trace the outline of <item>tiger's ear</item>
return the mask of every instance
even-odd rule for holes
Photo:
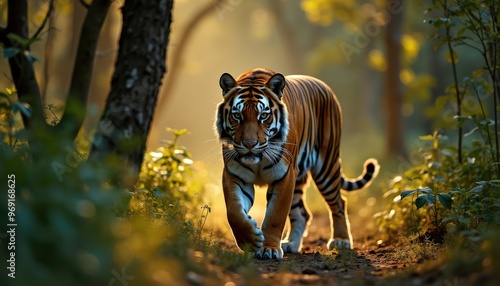
[[[270,89],[277,95],[280,100],[282,96],[282,92],[286,84],[285,78],[282,74],[278,73],[276,73],[266,82],[266,86]]]
[[[237,85],[236,82],[236,81],[231,75],[227,73],[223,73],[220,78],[219,83],[219,84],[222,89],[222,93],[223,97],[225,95],[232,89]]]

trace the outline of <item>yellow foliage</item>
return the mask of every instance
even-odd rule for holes
[[[408,85],[414,81],[415,80],[415,76],[414,72],[410,69],[402,69],[400,73],[400,79],[403,84]]]
[[[403,35],[401,40],[403,51],[404,58],[409,62],[413,61],[418,55],[420,49],[420,45],[416,38],[410,35],[406,34],[404,35]]]
[[[352,18],[351,15],[355,8],[353,0],[302,0],[301,5],[302,9],[305,11],[308,18],[311,22],[317,23],[325,26],[330,24],[336,20],[340,20],[348,22]]]
[[[381,72],[386,71],[387,65],[386,60],[382,51],[374,49],[369,52],[368,59],[369,65],[374,69]]]

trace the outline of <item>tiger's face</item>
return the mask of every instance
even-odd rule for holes
[[[216,127],[219,137],[223,144],[225,161],[234,159],[247,165],[259,164],[265,158],[272,162],[280,156],[281,143],[285,142],[288,130],[288,123],[286,107],[281,100],[283,89],[285,85],[285,78],[280,74],[275,74],[266,81],[251,85],[238,83],[231,75],[226,73],[221,76],[220,83],[223,92],[224,100],[218,105]]]

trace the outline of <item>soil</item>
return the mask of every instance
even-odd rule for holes
[[[359,238],[354,240],[354,249],[340,251],[327,249],[326,244],[329,238],[329,222],[327,217],[316,216],[309,229],[309,234],[304,240],[302,252],[297,254],[286,254],[282,260],[254,260],[258,273],[241,274],[241,269],[237,270],[240,274],[228,274],[223,280],[228,281],[224,286],[242,285],[366,285],[457,285],[458,281],[447,281],[441,273],[434,273],[422,275],[418,274],[418,268],[424,263],[423,259],[416,260],[395,258],[396,254],[405,256],[403,252],[395,247],[379,244],[373,239]]]

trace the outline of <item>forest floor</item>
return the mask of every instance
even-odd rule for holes
[[[304,243],[301,253],[295,254],[286,254],[282,260],[253,260],[252,264],[246,269],[239,268],[236,272],[223,270],[219,277],[226,284],[216,284],[225,286],[242,285],[382,285],[443,285],[447,286],[470,285],[458,278],[448,280],[438,266],[433,268],[434,270],[424,270],[426,265],[432,264],[439,265],[439,247],[430,248],[431,253],[425,259],[412,254],[412,250],[406,247],[400,248],[390,245],[377,244],[377,240],[370,238],[354,239],[354,249],[340,251],[327,249],[326,244],[329,238],[329,222],[327,217],[316,216],[309,229],[309,235],[304,239]],[[234,241],[224,241],[228,248],[236,248]],[[204,285],[213,283],[200,283]]]

